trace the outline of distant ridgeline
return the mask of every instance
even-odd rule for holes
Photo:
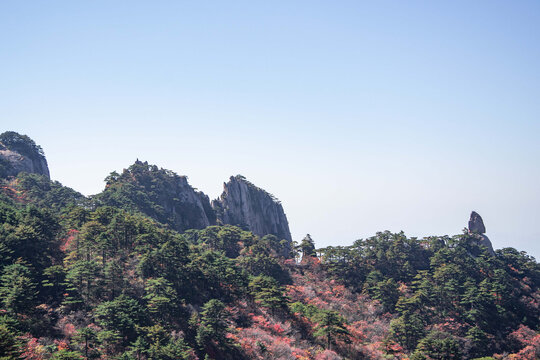
[[[151,360],[219,360],[276,359],[330,360],[351,359],[452,359],[540,359],[540,266],[532,256],[509,247],[494,251],[481,216],[473,211],[463,234],[419,239],[385,231],[347,246],[318,248],[309,234],[299,244],[293,242],[282,205],[271,195],[239,175],[229,178],[220,197],[214,201],[189,185],[186,177],[141,161],[107,177],[104,191],[88,198],[50,178],[43,150],[28,137],[8,131],[0,136],[0,360],[69,360],[94,359]]]

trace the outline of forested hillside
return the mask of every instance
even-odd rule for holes
[[[229,225],[211,225],[194,229],[184,228],[181,200],[170,199],[171,208],[159,207],[182,181],[174,174],[163,172],[138,162],[128,171],[108,177],[106,191],[90,199],[42,175],[23,172],[0,180],[0,359],[385,359],[536,359],[540,357],[540,266],[533,257],[510,247],[497,250],[493,256],[468,232],[451,237],[409,238],[403,233],[382,232],[348,246],[319,249],[309,235],[300,242],[291,244],[273,235],[258,236],[242,228]]]

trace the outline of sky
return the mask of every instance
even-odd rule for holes
[[[52,178],[89,196],[104,189],[103,179],[112,171],[120,171],[139,159],[188,176],[191,185],[216,199],[229,176],[241,174],[282,201],[295,241],[310,232],[317,246],[346,245],[384,230],[403,231],[409,236],[460,234],[473,210],[481,213],[494,248],[515,247],[540,259],[540,3],[536,1],[194,1],[51,1],[0,1],[0,131],[11,130],[28,135],[44,148]]]

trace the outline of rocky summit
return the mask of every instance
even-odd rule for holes
[[[469,221],[468,226],[469,233],[478,239],[479,245],[486,247],[491,255],[495,255],[492,244],[488,237],[484,234],[486,230],[482,217],[476,212],[472,210]]]
[[[224,190],[219,199],[213,201],[211,206],[215,209],[218,219],[224,224],[228,224],[235,225],[246,228],[255,234],[261,236],[268,234],[272,234],[281,239],[284,239],[290,242],[292,239],[287,219],[281,204],[274,196],[254,185],[241,175],[229,178],[229,182],[224,183]]]
[[[180,176],[171,171],[138,160],[120,174],[113,172],[106,179],[107,185],[103,192],[93,197],[97,202],[106,205],[123,207],[138,211],[149,216],[162,223],[170,225],[173,229],[182,232],[189,229],[202,229],[216,223],[214,210],[211,208],[208,196],[190,186],[186,176]]]
[[[481,216],[476,212],[472,210],[470,217],[470,219],[468,225],[469,231],[470,233],[483,234],[486,232],[486,229]]]
[[[224,185],[224,191],[220,198],[210,203],[208,196],[192,187],[185,176],[180,176],[171,171],[138,160],[120,174],[113,172],[106,179],[107,185],[104,191],[94,197],[97,202],[106,205],[128,208],[144,213],[162,223],[168,224],[174,229],[181,232],[190,229],[201,229],[218,223],[224,225],[237,225],[260,236],[269,235],[275,235],[280,240],[292,241],[287,219],[282,206],[271,194],[255,186],[241,176],[231,177],[230,181]]]
[[[47,162],[41,147],[35,144],[35,142],[26,135],[22,135],[12,131],[8,131],[0,134],[0,177],[3,178],[15,176],[22,172],[33,173],[43,175],[50,178]]]

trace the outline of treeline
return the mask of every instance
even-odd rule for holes
[[[490,256],[486,249],[478,245],[476,238],[466,233],[452,237],[432,237],[420,240],[406,237],[403,233],[382,232],[366,240],[359,240],[349,247],[330,247],[317,250],[327,273],[357,291],[365,293],[380,302],[385,311],[394,315],[387,340],[390,346],[393,341],[414,354],[413,359],[427,358],[422,353],[423,349],[437,349],[447,352],[434,358],[458,359],[465,355],[469,357],[479,357],[518,349],[522,346],[509,335],[521,325],[538,330],[540,315],[539,300],[540,266],[531,256],[512,248],[498,249],[495,256]]]
[[[489,356],[527,358],[540,352],[539,320],[540,268],[533,258],[512,248],[501,249],[492,257],[468,235],[417,239],[385,232],[345,247],[317,249],[310,236],[293,246],[271,235],[260,238],[235,226],[210,226],[201,230],[174,231],[167,222],[160,223],[135,210],[148,204],[139,186],[132,195],[128,186],[112,193],[119,206],[106,205],[38,175],[21,174],[15,179],[3,180],[0,198],[0,359],[251,359],[375,359],[379,358],[460,359]],[[160,169],[142,172],[147,185],[165,186]],[[149,166],[140,163],[130,171],[136,172]],[[109,187],[118,180],[110,178]]]
[[[272,304],[272,293],[281,294],[279,282],[287,281],[287,274],[279,264],[276,254],[281,245],[274,236],[259,238],[234,226],[211,227],[181,235],[145,217],[116,208],[104,206],[92,211],[77,207],[64,211],[60,218],[48,210],[30,205],[21,209],[2,201],[0,208],[0,268],[1,272],[0,295],[3,315],[0,319],[0,329],[16,344],[18,335],[29,334],[34,338],[61,338],[74,331],[66,348],[52,353],[52,358],[80,358],[81,354],[89,358],[122,354],[127,358],[178,359],[213,353],[213,358],[242,358],[237,349],[224,336],[228,327],[225,306],[240,298],[258,298]],[[270,294],[266,300],[265,292]]]

